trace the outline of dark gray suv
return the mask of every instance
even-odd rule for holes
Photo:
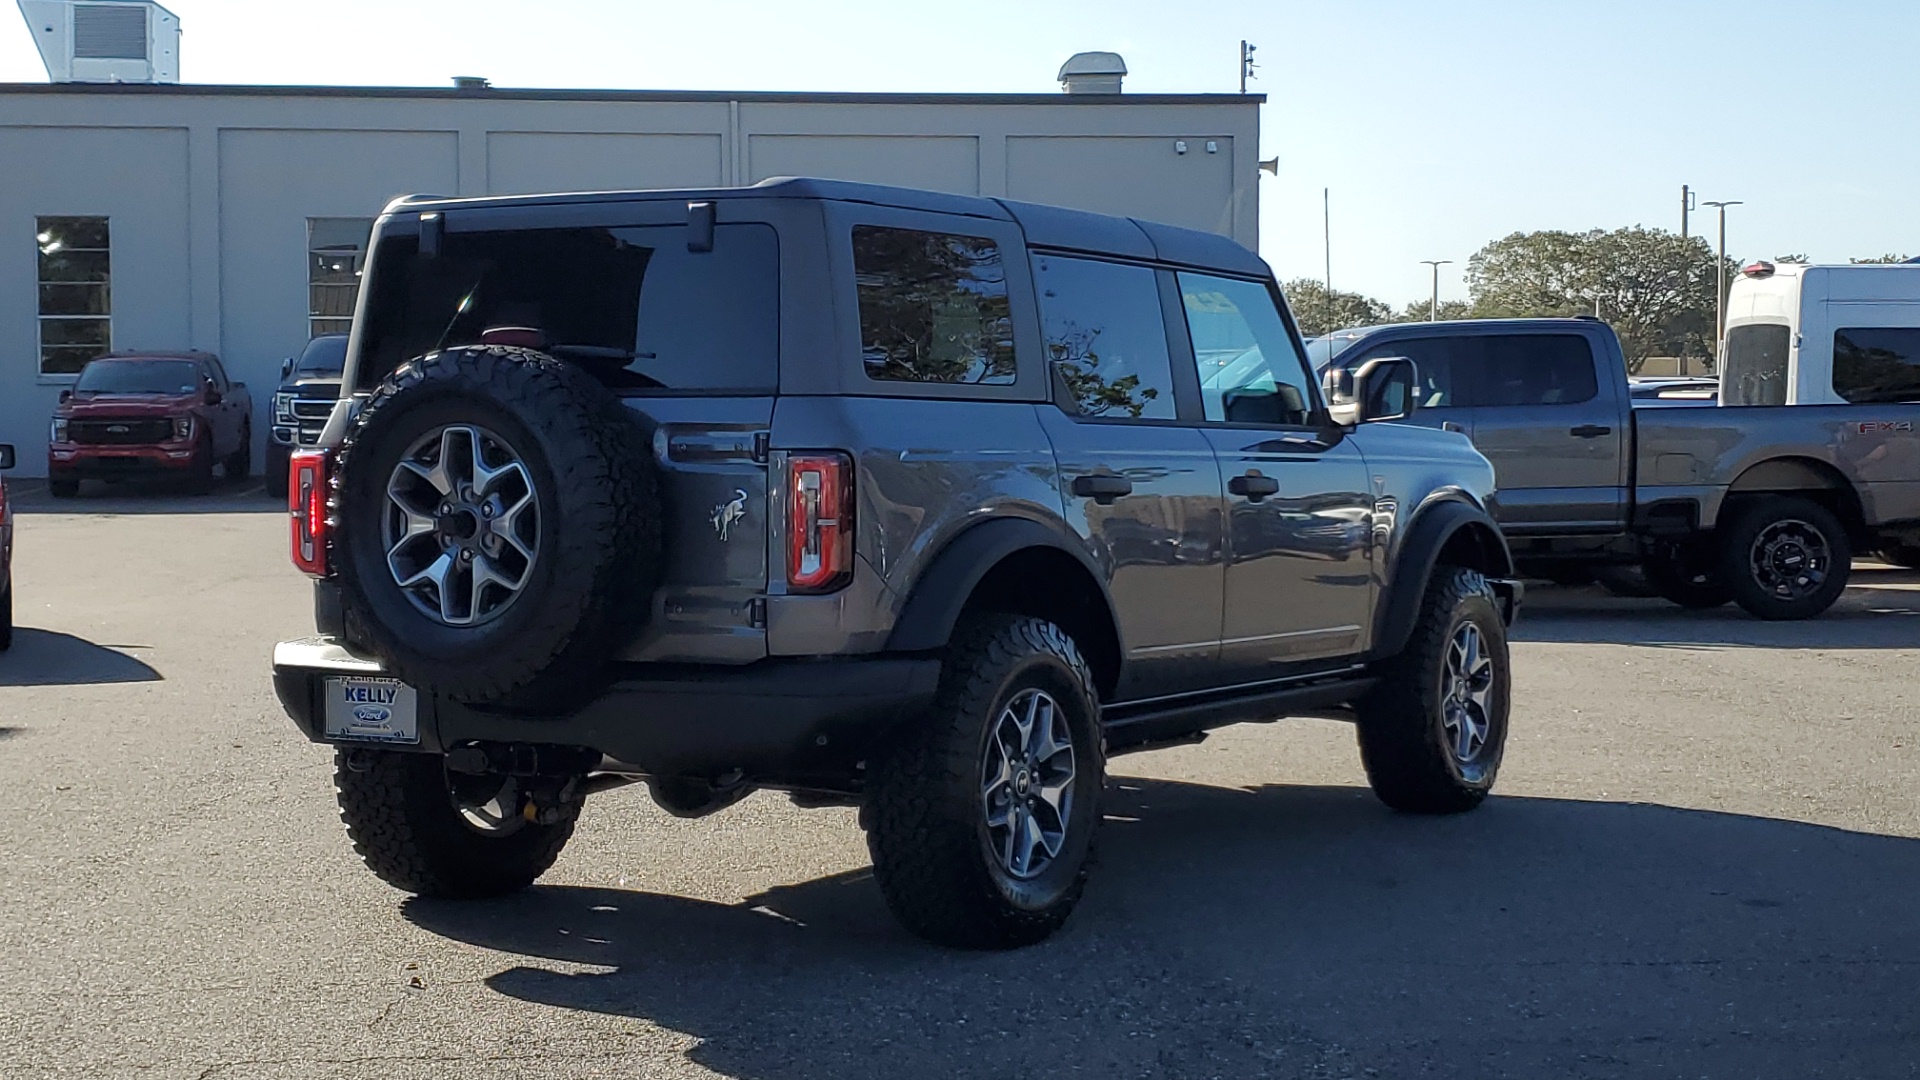
[[[1506,631],[1520,600],[1506,545],[1487,508],[1494,474],[1463,436],[1394,423],[1412,402],[1413,365],[1389,357],[1356,374],[1349,403],[1324,403],[1281,295],[1263,261],[1224,238],[1161,225],[997,200],[813,180],[781,180],[741,189],[394,202],[380,218],[346,363],[345,392],[316,448],[295,453],[290,494],[295,562],[316,579],[317,636],[278,645],[273,668],[281,702],[307,737],[335,745],[338,797],[355,850],[390,884],[421,895],[483,897],[527,886],[555,861],[588,794],[641,781],[670,813],[698,817],[770,788],[808,806],[859,805],[881,891],[905,925],[931,940],[967,948],[1030,944],[1060,926],[1081,894],[1110,755],[1193,739],[1224,724],[1318,714],[1355,720],[1367,774],[1382,800],[1407,812],[1456,813],[1482,801],[1501,762],[1509,705]]]

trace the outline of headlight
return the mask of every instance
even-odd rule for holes
[[[189,417],[177,417],[172,420],[174,439],[179,440],[186,440],[191,437],[193,429],[193,419]]]
[[[293,410],[296,397],[295,393],[276,393],[274,397],[274,403],[276,422],[290,424],[296,422]]]
[[[69,421],[64,418],[54,418],[51,423],[50,440],[54,442],[68,442],[68,429]]]

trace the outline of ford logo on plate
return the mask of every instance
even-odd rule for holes
[[[356,724],[365,725],[384,725],[389,721],[392,715],[390,710],[383,707],[371,705],[363,705],[356,708],[353,712],[353,717]]]
[[[110,433],[115,434],[126,434],[130,433],[130,427],[126,425],[114,424],[116,425],[109,425],[106,430]]]

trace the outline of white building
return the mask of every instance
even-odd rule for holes
[[[18,445],[22,475],[44,475],[47,422],[59,391],[88,356],[107,348],[215,351],[264,411],[284,358],[297,352],[310,334],[344,327],[370,221],[389,198],[404,193],[482,194],[735,185],[787,174],[843,178],[1059,204],[1212,230],[1256,246],[1259,96],[1072,93],[1053,95],[913,95],[498,90],[473,80],[451,89],[208,86],[120,83],[0,84],[0,441]],[[269,427],[263,411],[253,423],[257,441]]]

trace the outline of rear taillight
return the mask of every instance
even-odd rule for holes
[[[843,586],[851,575],[853,539],[852,461],[843,454],[795,453],[788,457],[787,581],[790,589],[799,592],[828,592]]]
[[[299,450],[290,455],[288,490],[292,561],[300,571],[315,577],[324,577],[328,575],[327,541],[328,524],[327,511],[330,450]]]

